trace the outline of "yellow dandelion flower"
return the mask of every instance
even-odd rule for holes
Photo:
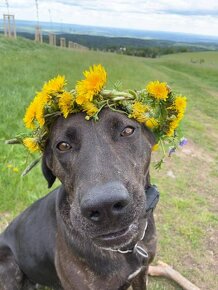
[[[46,92],[42,91],[37,94],[35,98],[36,114],[36,119],[41,127],[43,126],[45,122],[44,115],[44,110],[45,106],[48,102],[50,99],[50,97]]]
[[[30,152],[33,152],[40,151],[40,148],[36,139],[34,138],[27,138],[23,139],[23,144],[28,148]]]
[[[71,113],[73,102],[73,97],[71,93],[66,91],[64,92],[58,96],[58,105],[62,114],[63,114],[66,119],[69,114],[70,113]]]
[[[81,80],[83,81],[78,81],[76,86],[76,90],[77,94],[76,99],[77,104],[81,105],[85,103],[86,102],[92,101],[93,97],[95,93],[94,91],[88,91],[87,87],[86,80]]]
[[[147,119],[146,115],[144,114],[149,111],[149,107],[148,106],[143,104],[140,102],[135,102],[132,106],[132,112],[131,114],[132,118],[136,119],[137,121],[141,123],[145,123]]]
[[[183,112],[179,112],[177,116],[178,121],[181,121],[183,118],[184,117],[184,113]]]
[[[174,132],[175,130],[171,128],[170,127],[166,134],[169,138],[170,137],[174,135]]]
[[[12,171],[13,169],[13,172],[18,173],[19,171],[19,169],[17,167],[13,167]]]
[[[8,167],[6,168],[10,168],[9,169],[13,167],[13,165],[9,163],[10,164],[5,165]]]
[[[170,122],[168,131],[167,131],[166,135],[169,137],[171,137],[174,133],[175,129],[178,127],[179,123],[180,120],[177,118],[175,119],[174,120]]]
[[[86,112],[88,116],[92,117],[94,115],[98,112],[98,108],[92,103],[91,102],[87,102],[83,104],[83,108],[85,112]]]
[[[175,119],[170,123],[170,127],[174,129],[176,129],[178,127],[179,123],[179,119]]]
[[[153,129],[157,127],[158,126],[158,122],[155,118],[151,117],[152,118],[148,118],[145,123],[148,128]]]
[[[169,90],[167,84],[164,82],[155,81],[148,83],[148,85],[146,87],[147,92],[151,95],[156,99],[161,100],[166,100],[168,96],[169,92]]]
[[[152,147],[152,151],[157,151],[159,148],[159,144],[158,143],[156,144]]]
[[[26,128],[30,129],[34,129],[35,125],[34,127],[34,123],[36,112],[36,104],[34,100],[33,100],[27,109],[24,117],[23,120],[26,127]]]
[[[187,104],[186,97],[181,96],[177,96],[175,99],[175,107],[177,111],[178,112],[184,114],[186,107]]]
[[[33,100],[27,109],[23,120],[25,124],[26,127],[30,129],[34,129],[35,128],[34,121],[37,120],[41,128],[43,126],[45,122],[44,117],[44,108],[45,106],[48,102],[50,98],[50,96],[45,92],[38,92]]]
[[[135,102],[132,106],[133,111],[139,113],[144,113],[148,111],[149,109],[149,107],[148,106],[143,104],[140,102]]]
[[[88,87],[88,90],[92,90],[98,92],[102,89],[106,82],[107,75],[105,70],[103,66],[100,64],[98,65],[93,65],[93,67],[90,67],[89,70],[84,72],[84,75],[86,79]]]
[[[186,97],[178,96],[177,96],[174,101],[173,108],[176,109],[177,113],[177,114],[176,118],[172,121],[170,122],[168,131],[167,132],[167,136],[171,137],[172,136],[173,136],[175,130],[179,125],[179,124],[182,119],[183,118],[186,107]]]
[[[77,96],[76,98],[76,102],[81,105],[87,101],[92,101],[94,96],[99,93],[102,89],[106,82],[107,75],[105,70],[103,66],[99,64],[100,65],[94,65],[88,69],[90,70],[84,72],[85,79],[81,81],[78,81],[76,87]]]
[[[66,84],[65,76],[62,76],[58,75],[58,76],[50,80],[46,83],[45,83],[43,87],[43,91],[47,93],[48,94],[58,92],[62,90],[63,90],[63,89]]]

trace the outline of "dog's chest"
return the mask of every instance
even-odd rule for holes
[[[134,257],[125,263],[117,270],[112,274],[105,277],[103,284],[101,285],[101,289],[114,290],[128,290],[132,282],[142,271],[143,273],[146,267],[144,263],[136,257]],[[97,288],[93,288],[93,290],[97,290]]]
[[[126,276],[126,273],[116,273],[115,275],[106,277],[102,279],[99,277],[92,277],[94,278],[90,284],[89,283],[90,290],[106,289],[109,290],[128,290],[131,285],[132,280],[141,272],[142,268],[142,266],[135,271],[130,273],[130,271]]]
[[[104,274],[98,273],[98,274],[86,264],[86,266],[81,260],[79,264],[77,259],[73,264],[71,259],[66,263],[59,257],[61,259],[58,262],[56,259],[59,277],[63,286],[67,290],[73,289],[88,290],[97,290],[101,289],[114,290],[127,290],[131,284],[132,280],[144,269],[143,265],[135,257],[129,261],[125,261],[125,263],[120,263],[119,265],[115,262],[113,271]],[[108,266],[106,261],[105,266],[106,267]],[[66,281],[66,277],[68,277]]]

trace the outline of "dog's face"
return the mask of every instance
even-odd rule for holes
[[[148,181],[148,171],[152,146],[154,142],[153,136],[144,126],[120,113],[114,112],[105,108],[101,113],[98,121],[90,120],[86,121],[83,113],[74,114],[67,118],[59,117],[53,126],[46,146],[43,158],[43,172],[51,186],[57,176],[63,185],[66,195],[60,209],[67,225],[81,244],[85,241],[89,244],[101,248],[125,249],[132,246],[142,237],[145,225],[145,210],[146,206],[145,187]]]

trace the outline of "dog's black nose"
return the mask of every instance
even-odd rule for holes
[[[121,183],[117,182],[111,182],[104,185],[94,187],[82,197],[81,204],[80,204],[82,215],[88,219],[94,222],[101,222],[107,219],[111,219],[120,217],[126,213],[126,208],[130,201],[130,197],[128,192],[126,188]]]

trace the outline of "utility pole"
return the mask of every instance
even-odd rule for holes
[[[5,0],[6,5],[7,9],[7,13],[9,14],[3,14],[4,31],[4,33],[5,37],[14,38],[16,39],[16,29],[15,20],[15,16],[9,13],[9,4],[8,0]]]
[[[52,10],[48,9],[50,21],[50,25],[49,40],[49,44],[52,45],[56,46],[56,36],[54,32],[53,31],[53,25],[51,11]]]
[[[39,11],[38,4],[38,0],[35,0],[36,9],[37,23],[36,27],[35,28],[35,41],[38,42],[42,43],[43,41],[42,32],[41,28],[39,24]]]

